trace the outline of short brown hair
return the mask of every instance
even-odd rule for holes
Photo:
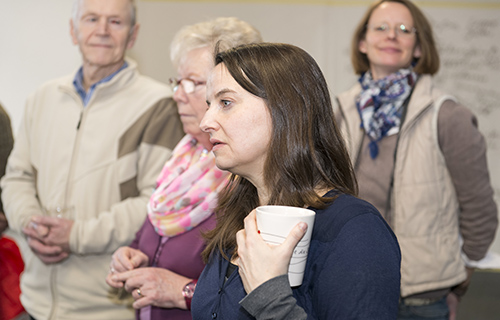
[[[271,192],[269,204],[301,207],[310,206],[317,208],[323,208],[335,198],[316,194],[318,189],[335,189],[342,193],[357,195],[357,184],[353,169],[342,137],[335,123],[328,87],[320,68],[309,54],[296,46],[285,44],[262,43],[240,46],[218,54],[215,63],[224,65],[234,79],[243,89],[264,100],[272,119],[272,132],[264,168],[264,182]],[[215,211],[217,216],[217,227],[205,235],[208,243],[203,255],[206,262],[216,249],[224,256],[236,254],[236,232],[243,228],[243,221],[247,214],[259,205],[259,199],[256,188],[245,178],[233,175],[228,185],[219,195],[219,204]]]
[[[355,30],[351,45],[351,61],[356,74],[362,74],[370,69],[370,63],[366,54],[359,51],[359,42],[364,39],[366,35],[366,27],[371,16],[374,10],[384,2],[392,2],[399,3],[407,7],[413,19],[414,25],[417,31],[416,35],[417,39],[416,44],[420,46],[421,54],[420,58],[414,58],[414,71],[420,74],[435,74],[439,69],[440,64],[438,52],[435,43],[432,28],[429,22],[421,10],[409,0],[379,0],[370,6]]]

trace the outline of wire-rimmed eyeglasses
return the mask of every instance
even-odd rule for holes
[[[391,29],[394,29],[396,34],[399,36],[409,37],[416,33],[417,29],[413,27],[407,27],[407,26],[403,24],[399,24],[395,26],[392,28],[386,23],[381,23],[383,24],[368,24],[367,23],[366,28],[371,30],[375,32],[377,34],[387,34]]]
[[[194,92],[197,86],[205,85],[207,83],[204,81],[196,81],[191,79],[185,78],[186,79],[169,78],[169,83],[175,93],[179,87],[179,85],[182,85],[183,89],[186,94],[190,94]]]

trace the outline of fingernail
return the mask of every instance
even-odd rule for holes
[[[259,235],[261,233],[259,229],[258,231],[257,231]]]
[[[302,221],[299,225],[299,227],[302,231],[306,231],[308,226],[307,223],[303,222]]]

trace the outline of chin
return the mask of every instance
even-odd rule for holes
[[[218,160],[216,154],[215,156],[216,160],[215,162],[217,167],[221,170],[228,171],[234,173],[231,170],[232,166],[229,165],[224,163],[224,162],[219,159]]]
[[[199,127],[194,126],[192,123],[188,122],[185,123],[181,118],[181,122],[183,123],[183,131],[187,134],[189,134],[195,137],[200,134],[200,132]]]

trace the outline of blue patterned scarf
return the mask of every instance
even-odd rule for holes
[[[370,71],[366,72],[358,79],[363,89],[355,101],[361,118],[361,126],[370,138],[369,148],[370,154],[373,159],[377,157],[378,153],[378,149],[377,142],[386,136],[398,133],[400,128],[402,106],[406,99],[410,94],[418,76],[411,68],[406,69],[402,69],[384,78],[377,80],[373,80]]]

